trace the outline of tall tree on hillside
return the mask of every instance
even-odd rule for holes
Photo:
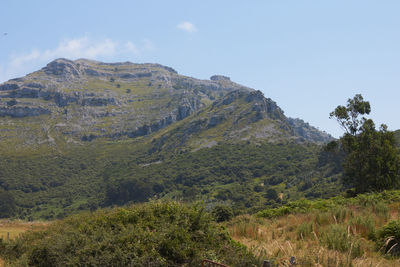
[[[375,191],[381,191],[387,189],[399,188],[400,182],[400,156],[397,149],[393,132],[387,130],[387,126],[382,124],[379,130],[376,130],[374,122],[360,115],[369,114],[371,110],[369,102],[364,100],[359,93],[352,99],[348,99],[347,106],[338,106],[334,111],[330,113],[330,118],[336,118],[340,125],[345,130],[345,134],[337,141],[327,146],[332,149],[340,149],[345,152],[345,158],[343,162],[344,174],[343,181],[345,185],[354,188],[355,193],[359,193]]]

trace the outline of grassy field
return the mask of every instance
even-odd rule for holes
[[[43,222],[32,222],[16,221],[4,220],[0,220],[0,239],[7,240],[7,238],[13,239],[17,237],[22,233],[29,230],[42,229],[49,223]],[[0,267],[4,267],[4,262],[0,257]]]
[[[352,205],[339,207],[325,211],[313,211],[301,214],[292,214],[270,219],[247,215],[237,217],[227,224],[231,236],[237,241],[249,247],[252,252],[266,259],[270,259],[280,266],[290,266],[290,260],[293,256],[298,266],[400,266],[400,260],[383,254],[374,241],[377,230],[390,221],[399,219],[399,211],[400,203],[391,203],[375,202],[364,206]]]

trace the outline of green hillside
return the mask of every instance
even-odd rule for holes
[[[22,156],[4,156],[0,162],[3,167],[0,183],[4,193],[12,194],[16,206],[13,213],[17,217],[34,219],[43,218],[49,219],[63,216],[81,210],[95,209],[102,206],[145,201],[150,198],[179,199],[187,201],[202,200],[212,206],[218,204],[230,205],[238,211],[252,210],[256,211],[268,205],[276,205],[281,202],[306,196],[311,198],[332,196],[340,192],[340,168],[326,162],[325,155],[318,145],[305,145],[293,143],[282,144],[260,143],[262,144],[240,143],[224,143],[208,148],[203,148],[193,152],[183,151],[175,154],[168,152],[149,153],[152,149],[151,144],[124,141],[110,143],[97,141],[90,146],[75,148],[62,153],[30,154]],[[281,198],[276,197],[281,194]]]

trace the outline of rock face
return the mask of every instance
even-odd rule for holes
[[[194,150],[204,147],[208,147],[216,145],[220,142],[252,141],[254,142],[267,141],[275,143],[286,142],[296,142],[301,143],[305,142],[324,143],[334,139],[329,135],[320,131],[301,120],[297,119],[287,118],[284,113],[274,101],[268,98],[265,98],[261,91],[245,91],[237,90],[228,93],[219,99],[213,102],[213,104],[200,110],[196,115],[187,119],[185,124],[173,127],[162,136],[153,142],[155,147],[150,152],[164,150],[173,150],[183,146],[192,148]]]
[[[134,64],[129,62],[119,63],[105,63],[83,59],[73,61],[66,59],[58,59],[49,63],[42,69],[21,78],[11,80],[0,85],[0,117],[7,117],[18,118],[37,116],[41,118],[38,123],[45,125],[55,125],[55,135],[63,135],[67,138],[89,141],[101,137],[109,138],[136,137],[151,134],[189,116],[229,92],[236,90],[251,91],[252,89],[236,84],[225,78],[210,80],[200,80],[180,75],[172,68],[156,64]],[[21,127],[30,122],[18,121]]]
[[[39,107],[35,108],[29,107],[9,107],[11,108],[4,107],[0,107],[0,117],[3,117],[8,116],[16,118],[29,117],[43,115],[50,114],[50,111],[46,109]]]
[[[293,129],[295,134],[302,137],[306,140],[308,140],[312,142],[321,143],[326,143],[335,139],[332,136],[325,132],[321,131],[305,122],[302,120],[297,118],[293,119],[294,118],[288,118],[289,123]]]
[[[220,75],[214,75],[210,77],[210,80],[215,81],[230,81],[230,78],[226,76]]]
[[[51,134],[65,140],[90,141],[100,138],[134,138],[151,134],[195,114],[202,114],[207,110],[207,115],[195,119],[187,125],[194,128],[184,130],[192,133],[206,129],[215,128],[228,121],[234,124],[226,134],[227,138],[235,137],[235,131],[241,131],[248,126],[243,123],[254,124],[267,120],[276,122],[273,130],[269,127],[270,135],[277,128],[309,141],[323,142],[319,131],[301,122],[287,119],[274,101],[264,97],[261,92],[232,82],[228,76],[214,75],[208,80],[201,80],[181,75],[171,68],[157,64],[106,63],[82,59],[73,61],[66,59],[56,59],[40,70],[21,78],[11,80],[0,85],[0,116],[2,125],[22,129],[28,133],[33,132],[27,136],[37,136],[39,130],[43,136]],[[29,121],[30,117],[36,117],[35,122]],[[23,118],[20,120],[11,120],[7,118]],[[31,142],[42,142],[36,138]],[[256,134],[261,138],[266,134]]]
[[[43,70],[45,74],[52,75],[61,76],[65,78],[76,78],[80,76],[80,71],[78,66],[72,61],[65,59],[61,59],[50,62]]]

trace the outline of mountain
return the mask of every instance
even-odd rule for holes
[[[208,80],[201,80],[178,74],[174,69],[157,64],[105,63],[83,59],[75,60],[57,59],[43,68],[24,77],[11,80],[0,85],[0,181],[0,217],[14,216],[31,219],[44,218],[60,218],[73,212],[107,206],[146,201],[150,198],[179,199],[186,201],[202,200],[210,207],[220,204],[229,205],[237,211],[256,211],[281,202],[306,197],[328,197],[342,191],[339,181],[342,168],[332,164],[321,145],[333,139],[329,134],[322,132],[300,119],[288,118],[277,104],[259,91],[235,83],[225,76],[215,75]]]
[[[77,60],[57,59],[42,69],[21,78],[14,79],[0,85],[0,115],[3,129],[0,134],[1,139],[11,141],[16,147],[46,144],[56,146],[71,143],[79,143],[100,138],[112,139],[131,138],[148,135],[186,118],[200,110],[200,117],[191,120],[190,123],[199,118],[207,120],[206,127],[211,128],[223,122],[234,124],[229,126],[230,135],[237,139],[256,138],[278,140],[278,135],[284,138],[315,142],[325,142],[331,139],[329,135],[319,131],[300,120],[287,119],[282,110],[271,100],[263,97],[262,93],[235,83],[225,76],[215,75],[208,80],[201,80],[177,74],[174,69],[157,64],[105,63],[82,59]],[[248,121],[258,127],[247,127]],[[2,146],[6,150],[10,148]]]

